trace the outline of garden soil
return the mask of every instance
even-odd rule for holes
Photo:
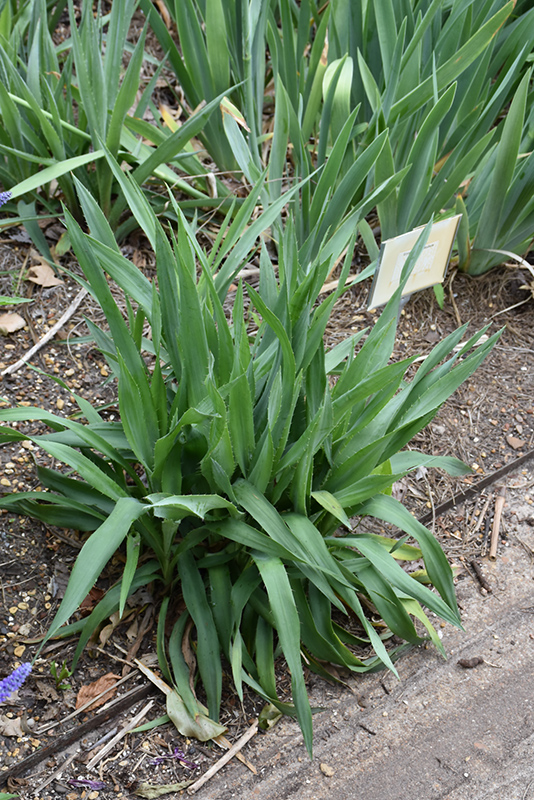
[[[429,353],[433,345],[463,322],[470,323],[466,336],[489,324],[488,335],[503,327],[501,340],[481,368],[450,400],[411,446],[433,454],[459,456],[473,468],[473,474],[460,479],[422,470],[394,486],[395,493],[419,518],[425,515],[454,567],[463,631],[435,622],[448,658],[444,659],[431,644],[407,651],[396,664],[398,677],[386,671],[358,677],[332,672],[342,683],[330,684],[310,673],[308,683],[313,705],[324,709],[315,716],[314,758],[310,761],[295,722],[283,718],[266,732],[257,733],[241,750],[249,766],[233,758],[196,792],[200,800],[315,798],[393,800],[534,800],[534,459],[527,456],[534,447],[534,308],[532,274],[516,267],[503,267],[475,280],[450,272],[442,311],[428,289],[410,300],[400,319],[395,358]],[[71,663],[76,640],[47,643],[22,689],[0,708],[0,790],[45,800],[157,796],[164,786],[175,786],[169,797],[187,796],[180,784],[200,778],[225,752],[217,744],[186,740],[169,724],[120,735],[137,714],[145,712],[136,727],[165,714],[164,696],[131,661],[135,657],[154,667],[156,600],[148,591],[138,596],[125,621],[111,620],[82,657],[75,674],[54,680],[50,667]],[[84,540],[77,531],[54,529],[4,512],[0,516],[0,679],[18,663],[32,658],[62,598],[68,573]],[[101,325],[100,311],[88,297],[61,329],[29,362],[0,382],[0,395],[8,402],[42,406],[62,415],[74,413],[74,392],[90,399],[109,418],[117,418],[115,389],[101,355],[85,339],[84,315]],[[38,260],[27,243],[6,232],[0,246],[0,295],[25,292],[34,300],[22,313],[25,326],[0,339],[0,373],[23,356],[69,307],[79,288],[67,275],[59,285],[48,287],[26,280],[26,269]],[[35,462],[51,466],[45,455],[28,443],[0,448],[0,489],[4,491],[36,489]],[[327,337],[331,345],[377,319],[365,310],[367,286],[352,289],[337,303]],[[263,705],[252,693],[240,701],[226,684],[221,719],[228,728],[227,741],[233,744],[252,728]],[[120,555],[105,572],[85,604],[88,613],[121,569]],[[133,242],[126,253],[150,276],[154,261],[142,242]],[[506,492],[498,533],[496,560],[488,558],[497,497]],[[91,700],[105,685],[112,688],[96,705],[77,712],[82,690]],[[277,674],[281,696],[288,697],[290,678],[282,662]],[[478,489],[477,482],[499,471],[500,479]],[[39,432],[35,424],[19,428],[28,433]],[[61,386],[44,373],[60,378]]]

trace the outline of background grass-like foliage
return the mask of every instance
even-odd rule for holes
[[[495,250],[527,251],[534,227],[531,64],[534,36],[534,11],[528,2],[453,0],[370,0],[360,3],[319,3],[312,0],[260,0],[228,3],[221,0],[166,0],[167,16],[149,0],[139,0],[147,22],[134,48],[127,38],[136,3],[113,4],[109,16],[94,16],[91,1],[82,0],[79,21],[72,3],[47,4],[46,0],[5,0],[0,19],[0,179],[19,201],[16,210],[42,253],[51,256],[34,218],[40,213],[58,214],[63,199],[80,223],[83,219],[73,181],[74,174],[99,202],[119,240],[136,224],[104,151],[130,170],[158,215],[174,215],[161,188],[163,180],[178,192],[183,213],[220,206],[226,214],[231,204],[228,186],[215,175],[224,170],[240,170],[252,186],[267,168],[260,201],[265,206],[275,201],[288,185],[305,180],[292,201],[296,235],[307,257],[316,255],[325,238],[336,234],[348,242],[357,218],[372,261],[377,247],[364,218],[375,207],[383,239],[427,222],[431,215],[452,213],[455,207],[464,214],[457,256],[460,269],[477,275],[503,260]],[[170,70],[177,76],[168,86],[183,109],[185,122],[179,127],[152,98],[155,85]],[[68,6],[71,37],[57,45],[53,37],[55,25]],[[159,63],[146,49],[147,30],[158,40],[167,59]],[[355,160],[369,149],[369,162]]]

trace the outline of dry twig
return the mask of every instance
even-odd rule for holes
[[[492,561],[496,560],[499,535],[502,512],[504,506],[506,493],[506,489],[504,486],[499,488],[495,506],[495,511],[491,536],[490,544],[489,557]]]
[[[492,498],[488,497],[480,513],[476,524],[471,533],[472,536],[477,533],[481,526],[487,512],[491,499]]]
[[[187,789],[188,794],[193,794],[197,791],[227,763],[236,755],[237,755],[242,748],[256,733],[258,729],[258,723],[256,720],[250,727],[224,755],[200,778]]]
[[[131,730],[137,726],[146,715],[154,704],[154,700],[150,700],[137,715],[127,722],[123,728],[88,762],[87,769],[90,770],[100,761],[104,758],[107,753]]]
[[[75,759],[79,754],[79,748],[77,748],[75,753],[70,756],[42,783],[34,789],[34,795],[38,795],[43,789],[59,777]]]
[[[482,588],[488,593],[492,593],[492,589],[490,585],[487,581],[478,562],[473,558],[469,563],[475,574]]]

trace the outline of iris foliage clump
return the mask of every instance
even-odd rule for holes
[[[57,461],[57,470],[36,466],[44,491],[5,495],[0,507],[88,533],[48,636],[77,631],[80,636],[73,667],[93,633],[141,587],[152,583],[160,604],[157,644],[160,669],[173,690],[168,696],[168,713],[184,734],[206,739],[217,734],[224,676],[229,676],[241,697],[245,683],[282,711],[296,715],[311,752],[312,715],[304,680],[304,667],[326,676],[331,662],[358,673],[393,665],[404,646],[388,641],[395,635],[409,644],[421,643],[421,629],[442,649],[425,609],[460,625],[450,566],[434,536],[391,496],[392,483],[419,466],[439,466],[458,476],[467,469],[457,460],[403,449],[491,350],[497,335],[483,340],[483,330],[464,343],[465,327],[447,336],[416,368],[412,359],[390,363],[402,288],[424,245],[432,219],[462,211],[457,266],[476,275],[499,261],[495,249],[526,250],[534,230],[531,73],[534,14],[528,3],[456,0],[381,0],[353,3],[276,0],[235,3],[212,0],[168,1],[168,20],[150,0],[139,0],[144,26],[135,46],[127,41],[135,3],[115,3],[105,18],[84,0],[80,20],[72,3],[59,3],[51,16],[45,0],[3,4],[0,16],[0,178],[13,197],[6,207],[18,216],[41,253],[53,259],[39,223],[58,214],[65,221],[64,250],[71,247],[84,273],[81,281],[104,311],[106,326],[87,325],[118,383],[119,421],[108,421],[90,402],[78,396],[79,414],[67,419],[36,408],[2,408],[3,423],[41,420],[51,432],[30,436],[6,425],[0,434],[1,443],[30,438]],[[324,331],[349,277],[356,236],[360,235],[373,263],[378,252],[377,229],[385,239],[418,225],[427,226],[403,271],[401,285],[375,323],[330,349],[324,345]],[[119,548],[124,556],[124,572],[87,619],[68,622]],[[157,274],[151,282],[122,254],[117,243],[137,226],[155,251]],[[367,515],[395,524],[407,536],[399,540],[364,532],[357,521]],[[292,699],[278,697],[275,666],[283,657],[291,674]],[[184,118],[179,125],[166,104],[154,99],[163,77]],[[260,268],[257,289],[240,280],[239,273],[254,253]],[[53,30],[62,13],[68,17],[71,37],[56,45]],[[337,289],[322,300],[321,289],[336,265],[342,270]],[[160,42],[166,60],[159,61],[145,49],[148,33]],[[123,290],[126,314],[117,305],[110,280]],[[216,209],[216,232],[201,226]],[[410,575],[410,562],[423,560],[424,568]],[[185,660],[184,650],[196,655],[196,670]],[[232,196],[236,172],[241,180],[239,196]],[[374,263],[356,279],[372,275]]]
[[[421,641],[411,617],[419,618],[440,647],[423,605],[452,624],[459,624],[450,567],[435,538],[387,493],[394,481],[420,465],[439,465],[459,475],[466,469],[459,460],[400,450],[435,414],[444,400],[468,377],[492,347],[495,336],[471,351],[480,333],[454,353],[465,332],[462,328],[439,343],[408,382],[404,375],[414,359],[390,364],[400,289],[369,332],[362,331],[328,351],[323,342],[325,327],[350,267],[351,256],[346,257],[338,290],[321,303],[316,300],[331,266],[330,260],[301,263],[292,219],[286,221],[276,264],[263,244],[259,290],[239,283],[229,319],[223,307],[229,283],[241,268],[243,249],[270,219],[261,217],[246,231],[247,217],[227,224],[209,256],[201,247],[193,228],[178,211],[179,224],[169,238],[139,193],[137,212],[152,240],[157,259],[157,282],[151,283],[119,252],[107,222],[93,198],[81,192],[85,214],[98,238],[85,234],[67,211],[69,234],[90,290],[106,314],[109,330],[90,329],[118,379],[119,422],[106,422],[92,405],[78,397],[84,422],[61,418],[33,407],[1,410],[3,421],[43,420],[54,432],[29,438],[69,469],[67,473],[38,466],[39,479],[47,491],[18,493],[3,498],[1,506],[58,525],[92,532],[75,563],[67,590],[49,635],[68,621],[117,549],[124,545],[126,558],[123,577],[86,620],[73,626],[82,632],[75,659],[98,625],[142,585],[156,581],[162,600],[158,631],[160,664],[166,678],[173,683],[190,726],[204,713],[192,691],[182,648],[183,636],[192,638],[210,717],[217,720],[221,698],[224,656],[239,694],[244,682],[281,709],[291,713],[293,707],[277,698],[274,659],[283,654],[291,673],[294,710],[311,749],[311,716],[301,663],[325,675],[324,662],[334,662],[357,672],[392,665],[397,651],[384,643],[394,633],[413,644]],[[350,518],[367,515],[393,522],[416,540],[417,546],[354,530]],[[402,569],[401,563],[421,558],[436,593]],[[110,291],[106,273],[124,290],[131,313],[125,321]],[[375,627],[366,610],[371,603],[387,627]],[[18,440],[26,434],[5,428],[1,440]],[[406,265],[405,276],[425,243],[423,237]]]

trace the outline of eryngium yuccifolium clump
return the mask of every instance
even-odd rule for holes
[[[0,682],[0,702],[4,702],[14,692],[20,688],[32,670],[32,665],[28,662],[23,663],[10,674]]]
[[[0,207],[6,203],[11,199],[11,194],[10,190],[5,192],[0,192]]]

